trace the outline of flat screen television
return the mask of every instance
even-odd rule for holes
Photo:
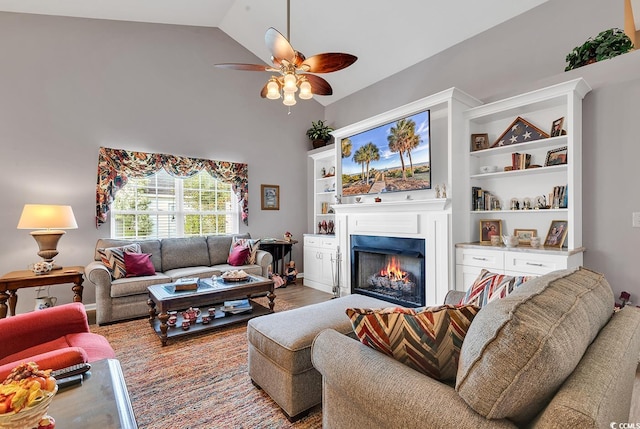
[[[430,110],[425,110],[341,139],[342,156],[341,161],[342,195],[348,196],[431,189]]]

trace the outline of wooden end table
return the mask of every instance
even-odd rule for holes
[[[28,288],[69,283],[73,283],[72,291],[74,292],[73,302],[82,302],[83,284],[83,275],[84,267],[80,266],[72,266],[50,271],[49,273],[38,275],[29,270],[14,271],[6,274],[0,277],[0,318],[5,318],[9,309],[9,315],[15,315],[17,300],[17,290],[21,288]],[[7,308],[7,301],[10,303]]]

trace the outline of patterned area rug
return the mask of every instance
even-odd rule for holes
[[[161,428],[199,429],[220,428],[322,428],[321,406],[317,406],[304,418],[294,423],[288,421],[276,403],[265,393],[252,384],[248,375],[246,324],[240,324],[198,335],[170,340],[166,347],[162,347],[159,339],[145,318],[101,327],[92,326],[92,331],[106,337],[114,349],[122,367],[134,411],[140,429]],[[284,311],[289,307],[284,300],[276,301],[275,311]],[[257,298],[258,302],[266,306],[266,298]]]

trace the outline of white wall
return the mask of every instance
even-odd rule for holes
[[[109,226],[95,227],[95,190],[98,148],[103,146],[249,163],[249,227],[240,227],[255,237],[268,236],[280,237],[287,229],[300,239],[306,227],[306,154],[311,147],[304,133],[312,121],[323,117],[323,107],[315,101],[300,102],[288,113],[281,103],[259,98],[259,92],[269,76],[265,73],[237,72],[215,69],[214,64],[224,62],[260,63],[258,59],[218,29],[4,13],[0,14],[0,179],[3,185],[0,189],[0,273],[23,269],[39,260],[36,243],[26,230],[15,229],[24,203],[71,204],[80,229],[68,231],[59,242],[57,263],[64,265],[86,265],[92,258],[96,239],[109,236]],[[260,211],[260,184],[280,184],[280,211]],[[18,312],[34,308],[35,290],[19,291]],[[52,286],[51,293],[59,298],[58,303],[71,302],[71,285]],[[84,303],[95,303],[95,292],[86,286]],[[294,259],[302,263],[302,248],[294,245]]]
[[[640,211],[640,198],[636,166],[640,151],[635,125],[640,97],[640,51],[605,62],[564,73],[566,54],[589,37],[612,27],[624,27],[623,1],[599,0],[551,0],[538,7],[344,99],[327,106],[324,117],[339,128],[454,86],[486,102],[582,76],[595,88],[584,100],[583,161],[584,190],[583,201],[583,242],[587,249],[584,259],[584,265],[604,273],[611,284],[617,299],[621,290],[630,292],[635,303],[640,304],[640,290],[638,256],[640,252],[640,228],[631,228],[631,213]],[[627,67],[613,65],[630,63]],[[438,142],[432,138],[434,147]]]

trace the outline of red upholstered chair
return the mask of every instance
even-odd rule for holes
[[[22,362],[35,361],[41,369],[58,369],[82,362],[91,362],[108,358],[115,358],[114,350],[103,336],[90,332],[86,313],[84,307],[81,303],[72,303],[59,306],[0,319],[0,381],[4,379],[13,368]]]

